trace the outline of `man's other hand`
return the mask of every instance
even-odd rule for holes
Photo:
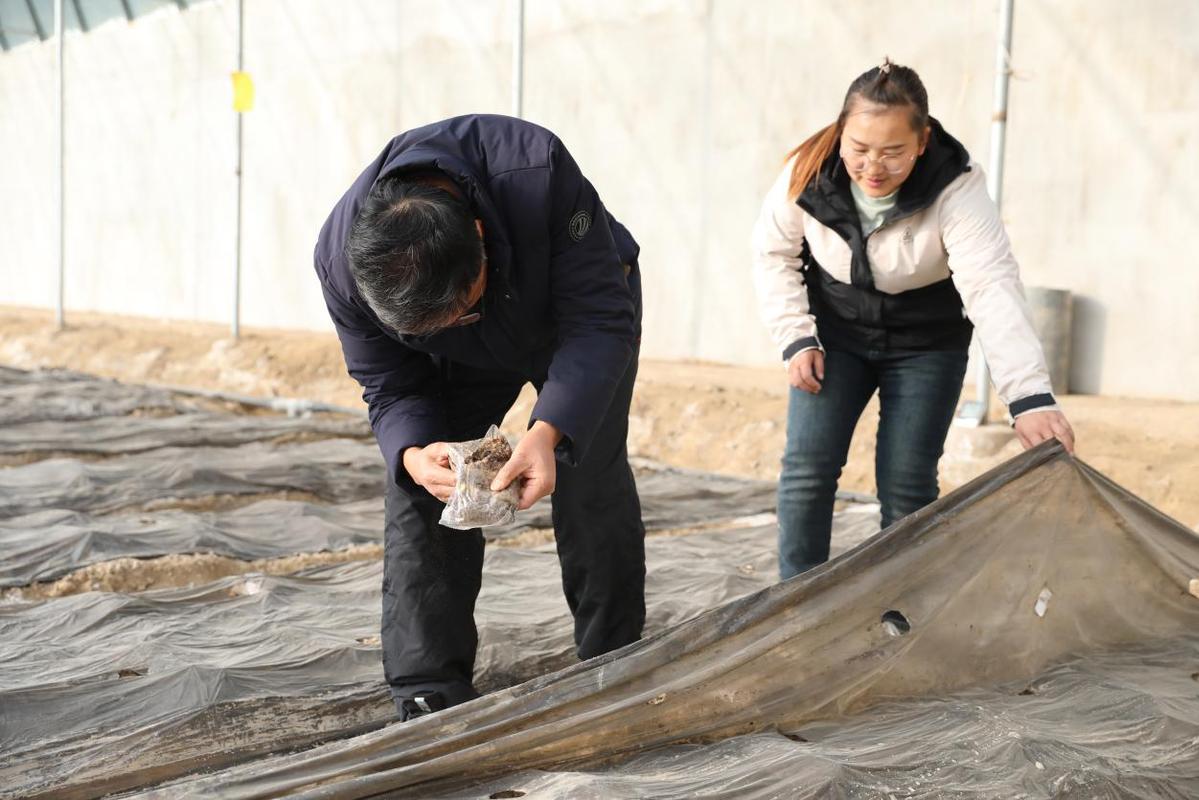
[[[402,458],[404,468],[415,482],[439,500],[445,502],[450,498],[456,484],[455,473],[449,468],[448,445],[442,441],[423,447],[409,447],[404,452]]]
[[[522,480],[518,510],[528,509],[538,500],[553,493],[556,483],[556,472],[555,449],[562,437],[561,433],[549,423],[537,420],[516,447],[511,458],[498,473],[491,486],[492,491],[500,491],[506,488],[515,480]]]

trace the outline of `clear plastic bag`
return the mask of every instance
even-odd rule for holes
[[[449,444],[450,468],[455,472],[456,486],[440,518],[440,525],[454,529],[463,530],[507,524],[514,521],[519,499],[519,480],[514,480],[506,489],[494,493],[490,488],[492,482],[505,463],[511,458],[512,448],[497,426],[492,425],[484,439]]]

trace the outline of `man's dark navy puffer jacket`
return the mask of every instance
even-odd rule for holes
[[[363,387],[372,426],[393,480],[408,483],[400,461],[403,450],[449,438],[440,395],[445,368],[456,362],[503,372],[543,384],[531,420],[545,420],[565,434],[558,456],[570,464],[582,461],[640,336],[640,278],[637,266],[638,246],[626,229],[609,214],[561,141],[547,129],[510,117],[473,114],[432,124],[395,137],[338,202],[321,231],[315,253],[315,267],[343,349],[348,371]],[[489,270],[482,321],[427,336],[400,335],[385,328],[357,291],[345,257],[345,242],[359,208],[375,182],[386,175],[440,169],[462,189],[482,222]]]

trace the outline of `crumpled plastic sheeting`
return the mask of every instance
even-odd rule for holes
[[[349,416],[324,414],[301,418],[271,415],[250,416],[207,412],[191,412],[162,417],[130,416],[95,417],[73,421],[40,421],[0,426],[0,454],[67,453],[109,455],[135,453],[158,448],[181,446],[229,447],[256,441],[303,438],[370,437],[370,428],[365,422]]]
[[[650,530],[680,528],[775,512],[777,484],[767,481],[739,478],[670,467],[644,459],[633,459],[632,463],[641,503],[643,524]],[[483,531],[487,537],[499,539],[528,528],[548,529],[552,527],[550,499],[545,498],[532,508],[518,513],[516,524]],[[846,493],[839,496],[850,502],[871,504],[872,498]]]
[[[54,579],[82,566],[122,557],[144,558],[183,553],[213,553],[246,560],[339,549],[355,544],[383,541],[382,463],[374,464],[369,450],[363,457],[369,466],[355,478],[367,486],[380,485],[372,499],[330,506],[297,501],[265,500],[234,510],[210,512],[156,511],[125,515],[51,509],[0,520],[0,588]],[[651,530],[750,517],[774,510],[774,488],[766,482],[729,478],[640,464],[638,482],[645,524]],[[501,539],[532,528],[551,527],[550,504],[547,498],[528,511],[519,513],[514,524],[485,531],[489,539]],[[137,470],[127,470],[125,497],[134,494],[142,504],[154,497],[164,501],[179,495],[171,489],[140,484]],[[274,458],[279,475],[295,474],[302,480],[303,469],[288,447],[261,453],[264,465]],[[877,505],[853,505],[853,512],[877,519]],[[69,504],[89,503],[96,499],[84,493],[65,495]],[[122,505],[120,492],[100,506]],[[183,482],[175,483],[186,491],[194,489]],[[39,491],[54,491],[56,487],[46,486]],[[28,467],[10,469],[19,473]]]
[[[360,418],[323,413],[298,419],[272,414],[239,415],[197,411],[186,398],[176,398],[164,391],[65,371],[23,371],[0,367],[0,455],[41,453],[95,455],[122,455],[186,445],[190,448],[219,447],[292,436],[334,436],[357,437],[369,435],[369,429]],[[774,482],[741,479],[667,467],[639,459],[634,463],[643,500],[643,518],[648,528],[678,527],[774,511]],[[102,483],[122,478],[127,471],[114,463],[85,467],[65,458],[48,467],[12,470],[10,486],[0,482],[0,492],[27,482],[26,493],[41,493],[43,482],[94,481]],[[492,539],[531,528],[552,528],[549,502],[544,502],[521,514],[514,525],[487,532]],[[126,462],[160,485],[161,458],[151,457]],[[194,468],[206,472],[226,470],[219,451],[214,454],[196,453]],[[270,444],[232,455],[235,462],[251,456],[263,471],[269,468]],[[79,501],[65,500],[58,506],[52,496],[44,506],[38,498],[26,499],[25,507],[83,509]],[[296,452],[279,448],[280,469],[296,469]],[[175,415],[122,416],[138,410],[175,411]],[[202,481],[198,492],[224,493],[223,488]],[[10,510],[0,501],[0,517],[23,512]],[[353,457],[370,459],[371,444]],[[53,424],[37,420],[72,421],[66,424]],[[382,459],[375,458],[382,476]],[[186,477],[174,477],[175,482],[184,483]]]
[[[87,463],[71,459],[53,459],[0,470],[0,519],[48,509],[106,512],[138,507],[155,501],[205,498],[215,495],[246,495],[293,490],[308,492],[330,502],[348,502],[382,494],[385,477],[383,462],[375,443],[339,439],[288,445],[254,443],[231,448],[166,448],[103,462]]]
[[[0,427],[42,421],[64,421],[123,415],[139,410],[174,412],[180,407],[170,393],[159,389],[125,384],[67,371],[25,371],[0,366]]]
[[[89,797],[126,787],[148,785],[167,778],[382,725],[396,716],[383,682],[378,644],[381,561],[324,567],[291,577],[238,576],[193,589],[168,590],[132,595],[88,593],[35,604],[0,606],[0,754],[0,797]],[[553,546],[528,550],[488,548],[477,616],[481,636],[475,682],[484,691],[510,685],[574,662],[572,629]],[[719,604],[762,588],[775,580],[774,527],[761,527],[647,539],[647,634],[664,629]],[[865,538],[877,528],[877,517],[857,512],[837,516],[836,537],[842,547]]]
[[[561,587],[560,574],[552,546],[529,549],[496,549],[487,551],[483,591],[477,605],[477,617],[481,620],[475,682],[479,691],[490,692],[575,663],[573,632]],[[773,523],[749,528],[647,538],[647,610],[646,636],[667,629],[719,604],[777,582],[777,528]],[[877,507],[854,507],[834,515],[833,554],[843,552],[878,533],[879,517]]]
[[[1191,636],[1199,629],[1199,536],[1154,510],[1048,442],[975,480],[822,567],[724,606],[621,650],[427,717],[292,756],[284,756],[164,787],[156,796],[357,798],[378,796],[421,797],[524,770],[575,769],[681,742],[710,742],[775,729],[790,730],[821,720],[836,720],[898,697],[932,697],[1031,678],[1074,656]],[[1142,780],[1159,780],[1173,788],[1193,775],[1193,759],[1171,769],[1170,753],[1150,752]],[[1049,784],[1013,743],[1007,765],[1030,794]],[[1114,726],[1127,708],[1116,706],[1107,719]],[[1181,661],[1173,669],[1194,671],[1193,662]]]
[[[886,703],[847,720],[808,725],[794,731],[747,734],[712,744],[668,747],[639,755],[616,765],[588,771],[527,771],[463,790],[428,794],[429,800],[478,800],[491,797],[524,797],[530,800],[690,800],[695,797],[734,800],[857,798],[890,798],[910,800],[977,800],[981,798],[1076,798],[1080,800],[1152,800],[1199,797],[1199,694],[1194,671],[1199,663],[1199,635],[1114,651],[1101,652],[1051,668],[1034,680],[960,692],[948,696]]]
[[[89,797],[107,793],[106,777],[117,782],[127,773],[173,775],[169,765],[183,762],[194,768],[216,761],[224,750],[271,750],[276,739],[295,745],[327,738],[331,731],[376,728],[385,718],[378,648],[356,641],[376,632],[380,578],[377,563],[359,562],[305,577],[238,576],[197,588],[146,593],[138,596],[103,593],[81,594],[29,606],[0,606],[0,753],[0,797]]]
[[[312,552],[341,550],[353,545],[382,542],[383,502],[378,498],[339,505],[321,505],[297,501],[267,500],[229,511],[194,513],[171,511],[135,514],[97,515],[79,511],[51,510],[0,520],[0,587],[19,586],[54,579],[84,566],[124,557],[148,558],[171,554],[212,553],[248,560]]]
[[[368,431],[362,419],[329,414],[294,419],[272,414],[239,415],[196,411],[191,402],[157,390],[64,371],[27,372],[0,367],[0,418],[13,424],[0,426],[0,456],[72,453],[115,457],[101,463],[85,463],[75,458],[59,458],[0,471],[0,588],[53,579],[79,567],[119,557],[151,557],[178,553],[205,552],[247,559],[332,549],[381,538],[384,467],[373,442],[315,441],[302,446],[265,442],[232,449],[224,446],[282,437],[360,435]],[[701,525],[774,511],[775,488],[771,482],[722,477],[639,461],[636,466],[645,525],[651,530]],[[267,502],[242,511],[185,513],[160,510],[217,495],[249,495],[296,490],[310,492],[335,503],[373,496],[370,505],[353,504],[327,510],[305,503]],[[488,539],[498,539],[534,528],[553,527],[548,498],[507,526],[487,530]],[[121,415],[140,410],[152,410],[151,416]]]

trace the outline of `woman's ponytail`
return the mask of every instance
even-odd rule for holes
[[[797,199],[807,185],[814,179],[824,161],[831,155],[838,144],[841,135],[842,117],[828,125],[811,136],[788,154],[786,160],[794,159],[787,197],[793,201]]]

